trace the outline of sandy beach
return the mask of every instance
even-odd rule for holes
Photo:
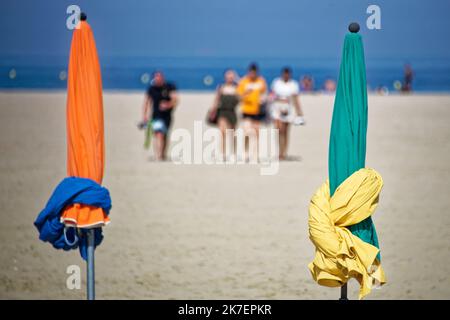
[[[97,299],[338,299],[340,289],[321,287],[313,281],[307,268],[314,255],[314,248],[309,239],[307,222],[309,201],[314,192],[327,177],[328,142],[334,95],[306,95],[301,98],[308,125],[291,129],[290,155],[296,160],[282,162],[277,175],[261,176],[259,165],[179,165],[169,162],[158,163],[150,160],[151,152],[143,150],[143,133],[135,127],[140,118],[143,92],[105,92],[104,97],[106,152],[105,186],[111,191],[113,206],[110,216],[113,222],[104,229],[105,240],[96,252]],[[404,96],[369,96],[367,167],[375,168],[383,177],[384,183],[379,206],[373,217],[380,238],[382,262],[389,282],[366,299],[450,299],[450,164],[450,95],[408,95]],[[15,91],[0,93],[0,250],[0,299],[85,299],[85,265],[77,251],[66,252],[54,250],[50,244],[39,241],[33,222],[57,184],[66,175],[65,92],[34,92]],[[192,131],[194,120],[203,120],[213,98],[212,93],[180,93],[181,102],[175,114],[174,128],[185,128]],[[84,273],[81,290],[66,289],[67,269],[69,265],[79,265]],[[357,299],[358,285],[353,279],[349,285],[349,298]]]

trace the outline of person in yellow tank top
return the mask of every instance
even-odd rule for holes
[[[260,111],[260,107],[267,90],[267,85],[265,80],[261,75],[260,77],[258,67],[254,62],[249,66],[247,75],[241,79],[237,88],[237,92],[241,100],[241,109],[243,121],[244,134],[250,139],[255,138],[252,149],[252,157],[257,160],[257,153],[258,155],[257,142],[258,140],[260,123],[262,119]],[[247,149],[249,149],[250,142],[246,143]]]

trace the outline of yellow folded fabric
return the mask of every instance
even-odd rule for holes
[[[374,170],[369,168],[363,168],[354,173],[343,182],[336,190],[334,194],[330,199],[329,184],[328,180],[319,188],[312,198],[309,209],[309,235],[316,248],[315,258],[308,266],[313,278],[318,284],[330,287],[339,287],[346,283],[350,278],[355,278],[360,284],[359,300],[369,294],[374,284],[381,285],[386,282],[384,272],[379,261],[376,257],[379,251],[376,247],[363,241],[349,231],[346,227],[357,223],[372,215],[378,203],[379,194],[383,185],[382,177]]]

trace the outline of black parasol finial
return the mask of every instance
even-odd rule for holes
[[[360,25],[358,23],[354,22],[353,22],[348,26],[348,30],[352,33],[358,33],[360,29]]]

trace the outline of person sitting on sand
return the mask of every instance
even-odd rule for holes
[[[325,93],[332,93],[336,91],[336,81],[332,79],[328,78],[329,79],[326,79],[323,86],[324,92]]]
[[[250,138],[254,138],[255,143],[254,144],[253,156],[257,158],[257,145],[259,133],[260,123],[262,119],[261,112],[261,107],[263,96],[267,90],[267,85],[265,79],[258,74],[259,68],[254,62],[249,66],[247,75],[240,81],[237,90],[242,102],[241,107],[245,135]]]
[[[150,86],[147,90],[143,104],[143,122],[146,123],[150,118],[150,110],[152,111],[151,118],[152,119],[151,124],[154,135],[154,147],[155,157],[158,161],[166,159],[167,137],[170,128],[172,117],[172,112],[178,102],[178,98],[175,85],[166,81],[164,75],[161,71],[156,71],[153,76],[153,79]]]
[[[301,80],[301,88],[303,92],[313,92],[314,90],[314,78],[310,75],[305,75]]]
[[[214,103],[212,109],[216,111],[217,117],[217,124],[221,132],[222,138],[222,152],[225,156],[226,148],[226,129],[235,129],[237,122],[237,118],[235,109],[239,101],[239,97],[237,93],[237,76],[234,70],[228,69],[224,74],[224,83],[218,86]]]
[[[292,70],[288,67],[282,68],[281,77],[274,79],[271,85],[270,101],[272,101],[271,106],[271,115],[274,122],[275,128],[279,130],[279,156],[280,160],[285,160],[287,153],[289,125],[291,123],[299,125],[304,124],[303,113],[301,109],[299,98],[299,84],[296,80],[292,79]]]

